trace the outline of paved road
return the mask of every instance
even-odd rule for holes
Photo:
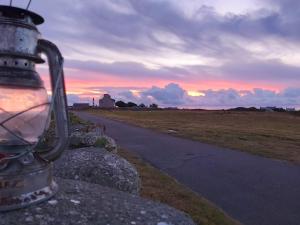
[[[233,217],[247,225],[300,225],[300,167],[284,162],[259,157],[236,151],[234,151],[180,138],[173,137],[123,123],[114,121],[81,112],[77,114],[82,118],[93,122],[105,124],[109,135],[116,139],[119,145],[137,154],[156,167],[164,171],[174,177],[179,181],[213,202]]]

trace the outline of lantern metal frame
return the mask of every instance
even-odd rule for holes
[[[10,6],[0,6],[0,32],[2,35],[0,38],[0,86],[16,87],[37,88],[43,87],[43,82],[35,70],[35,64],[44,62],[40,55],[45,54],[47,58],[51,80],[52,98],[49,108],[48,120],[50,121],[52,113],[54,116],[56,135],[57,140],[54,147],[47,151],[41,151],[37,149],[39,142],[31,146],[29,142],[25,149],[8,148],[7,146],[0,148],[0,153],[4,153],[5,157],[0,158],[0,212],[21,208],[49,199],[57,192],[58,188],[52,177],[52,162],[57,159],[68,146],[69,132],[69,121],[67,107],[66,91],[64,79],[63,64],[63,58],[57,46],[46,40],[40,39],[40,34],[36,26],[43,23],[44,19],[37,14],[27,10]],[[12,115],[8,120],[16,117],[27,111],[22,111],[15,115]],[[6,121],[0,121],[0,126],[3,127]],[[17,138],[23,138],[14,133]]]

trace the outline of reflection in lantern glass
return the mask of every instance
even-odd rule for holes
[[[44,88],[34,89],[22,88],[15,88],[0,86],[0,144],[3,151],[8,147],[24,146],[33,145],[38,142],[39,138],[47,126],[47,122],[49,110],[49,102],[47,93]]]

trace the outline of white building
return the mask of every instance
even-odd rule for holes
[[[99,108],[115,108],[115,100],[111,98],[112,97],[108,94],[104,94],[103,98],[99,100]]]

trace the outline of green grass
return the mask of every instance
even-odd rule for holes
[[[89,125],[90,123],[81,119],[82,118],[77,117],[74,113],[70,112],[69,113],[69,119],[70,125]]]
[[[98,110],[92,110],[91,113],[126,122],[139,126],[152,129],[169,134],[203,142],[247,152],[258,155],[272,158],[291,161],[296,163],[300,163],[300,117],[298,113],[258,112],[240,112],[218,111],[165,110],[157,111],[128,111],[114,110],[110,111]]]
[[[134,154],[122,149],[117,153],[126,159],[136,167],[140,175],[142,183],[141,194],[142,197],[146,198],[166,204],[167,204],[190,215],[197,225],[236,225],[241,224],[234,220],[227,215],[222,211],[215,206],[210,202],[179,183],[176,180],[157,169],[146,163]]]
[[[99,139],[98,139],[95,144],[94,146],[96,147],[105,148],[105,147],[108,143],[107,139],[103,137]]]

